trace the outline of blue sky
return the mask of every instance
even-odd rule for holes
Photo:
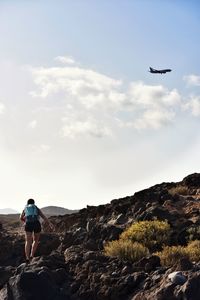
[[[178,181],[190,173],[199,171],[199,153],[200,143],[198,134],[200,113],[200,65],[199,61],[200,45],[200,5],[198,1],[137,0],[133,1],[120,0],[116,1],[15,1],[0,1],[0,34],[1,38],[0,57],[0,161],[1,165],[0,178],[2,185],[0,196],[2,200],[1,207],[12,207],[20,210],[28,197],[35,198],[39,206],[58,205],[70,208],[81,208],[88,204],[95,205],[108,202],[113,199],[132,194],[138,190],[163,181]],[[149,66],[156,68],[171,68],[172,72],[165,75],[150,74],[148,70]]]

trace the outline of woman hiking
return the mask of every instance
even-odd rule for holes
[[[41,231],[41,227],[40,220],[39,222],[40,216],[49,225],[52,230],[55,229],[53,225],[37,206],[36,207],[35,202],[32,198],[27,201],[27,204],[22,212],[20,216],[20,220],[25,223],[25,250],[26,262],[28,262],[34,257],[39,241]]]

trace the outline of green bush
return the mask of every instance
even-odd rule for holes
[[[154,220],[152,221],[142,221],[135,223],[122,233],[120,237],[121,240],[129,240],[133,242],[137,242],[141,243],[150,250],[160,249],[162,246],[168,244],[171,230],[170,231],[170,226],[167,222],[163,221]]]
[[[115,240],[117,241],[112,241],[107,243],[104,248],[105,255],[110,256],[114,256],[134,262],[135,262],[148,255],[149,255],[149,251],[146,247],[139,243],[135,242],[134,243],[129,240]]]

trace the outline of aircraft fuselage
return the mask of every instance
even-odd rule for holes
[[[158,74],[164,74],[168,72],[171,72],[173,70],[169,69],[164,69],[160,70],[154,69],[150,67],[149,70],[150,68],[149,72],[151,73]]]

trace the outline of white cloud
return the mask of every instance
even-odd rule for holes
[[[5,111],[5,105],[4,104],[0,102],[0,114],[3,114]]]
[[[158,129],[165,125],[166,125],[172,122],[175,116],[175,114],[174,112],[169,110],[162,109],[160,110],[149,110],[145,111],[143,115],[134,122],[133,123],[133,127],[135,127],[137,129],[147,129],[149,128]]]
[[[74,64],[75,62],[75,60],[70,56],[57,56],[55,59],[55,60],[64,64]]]
[[[141,80],[137,82],[131,82],[128,92],[126,104],[130,109],[132,108],[135,113],[134,120],[125,121],[125,123],[121,119],[120,126],[123,127],[131,127],[137,129],[146,129],[150,128],[154,129],[158,129],[172,122],[176,115],[175,111],[179,106],[181,102],[181,97],[176,89],[170,90],[161,85],[156,86],[148,85],[144,84]]]
[[[30,128],[35,129],[37,125],[37,121],[35,120],[32,121],[28,124]]]
[[[200,86],[200,76],[192,74],[190,75],[184,76],[184,79],[188,85],[195,86]]]
[[[189,101],[185,104],[183,105],[183,109],[186,110],[190,110],[192,114],[193,115],[197,117],[200,116],[200,96],[191,96]]]
[[[178,104],[179,104],[181,98],[177,90],[175,89],[174,89],[170,91],[168,89],[161,85],[157,86],[146,85],[141,81],[137,81],[139,82],[132,82],[130,85],[129,92],[129,96],[128,100],[130,105],[137,106],[135,105],[145,108],[159,106],[174,106]]]
[[[106,136],[111,136],[111,130],[95,120],[91,119],[87,119],[89,120],[81,121],[76,121],[67,123],[63,126],[62,130],[63,136],[74,138],[78,135],[87,134],[87,135],[100,138]]]
[[[169,90],[162,85],[147,85],[141,81],[131,82],[127,85],[121,80],[116,79],[90,69],[73,65],[71,66],[30,68],[37,90],[30,93],[34,97],[58,99],[62,98],[65,102],[62,119],[63,125],[61,130],[63,135],[67,137],[72,137],[84,135],[88,135],[98,137],[109,136],[115,133],[119,127],[131,127],[135,129],[144,129],[148,128],[157,129],[173,121],[176,115],[176,110],[181,106],[181,97],[176,89]],[[127,117],[128,112],[133,114]]]
[[[37,154],[40,154],[49,152],[51,148],[50,145],[46,144],[41,144],[33,147],[33,152]]]
[[[38,92],[33,91],[31,95],[34,96],[45,98],[48,96],[55,94],[59,92],[64,92],[66,96],[76,97],[78,101],[85,103],[87,99],[93,97],[93,101],[89,100],[90,104],[94,101],[94,104],[104,101],[108,98],[112,101],[112,97],[109,93],[113,90],[117,93],[116,89],[123,83],[119,80],[117,80],[96,72],[95,71],[73,66],[75,67],[69,67],[35,68],[31,68],[35,83],[40,89]]]

